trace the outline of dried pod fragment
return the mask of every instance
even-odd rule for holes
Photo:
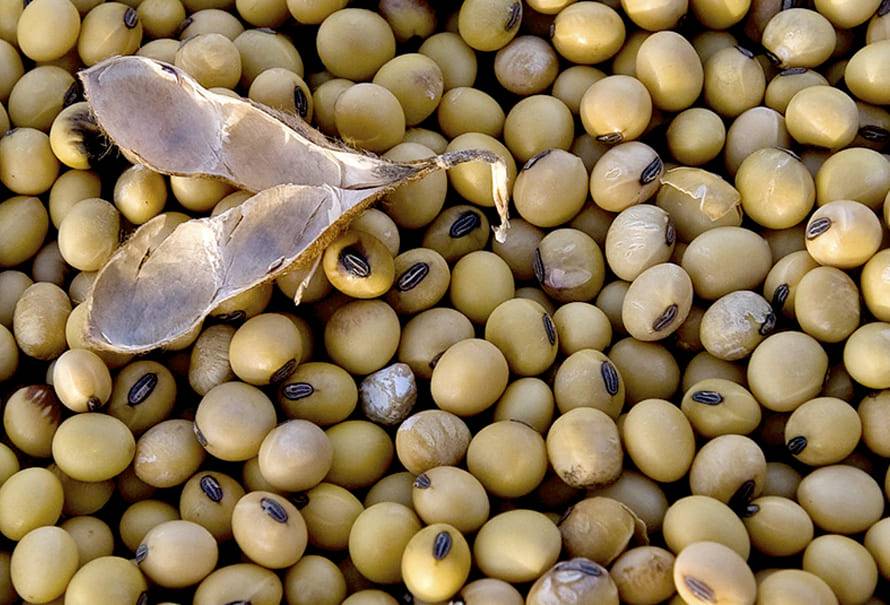
[[[181,69],[144,57],[117,57],[102,62],[80,73],[86,98],[100,128],[120,149],[124,156],[163,174],[210,177],[258,194],[218,216],[175,225],[164,214],[143,225],[100,271],[88,302],[87,338],[98,348],[139,353],[168,344],[196,327],[210,311],[224,301],[291,269],[309,266],[358,213],[400,184],[461,163],[480,160],[492,165],[493,197],[503,220],[495,235],[502,239],[506,225],[507,179],[504,161],[487,151],[463,150],[418,161],[397,163],[360,153],[329,140],[294,116],[287,116],[253,102],[207,91]]]

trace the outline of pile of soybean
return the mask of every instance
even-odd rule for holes
[[[70,605],[421,605],[680,605],[882,605],[890,569],[890,285],[890,2],[878,0],[504,0],[348,2],[344,0],[0,0],[0,377],[0,605],[48,603]],[[128,162],[86,128],[75,73],[112,55],[135,53],[175,64],[206,86],[288,111],[350,145],[400,161],[471,147],[493,151],[508,163],[513,224],[503,244],[494,240],[490,169],[477,161],[403,186],[361,216],[325,253],[298,306],[292,302],[305,271],[262,285],[219,306],[197,332],[141,358],[91,349],[83,335],[88,293],[96,273],[134,228],[165,211],[180,220],[225,212],[251,195],[210,179],[164,176]]]

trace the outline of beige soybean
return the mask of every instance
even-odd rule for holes
[[[195,605],[211,605],[215,603],[226,602],[247,596],[253,605],[275,605],[281,602],[283,594],[282,582],[272,571],[253,564],[245,563],[240,563],[218,568],[206,577],[196,589],[193,601]]]
[[[686,602],[691,603],[725,602],[752,605],[755,600],[757,589],[753,573],[743,558],[727,547],[713,542],[698,542],[685,547],[676,557],[673,573],[674,582],[680,597]]]
[[[486,321],[485,338],[502,352],[511,372],[520,376],[531,376],[543,373],[554,362],[558,349],[558,334],[551,315],[540,305],[534,301],[516,298],[503,302],[494,309]],[[482,387],[474,388],[470,386],[471,381],[467,380],[467,387],[472,388],[478,398]],[[437,371],[445,360],[444,355],[432,376],[435,384]],[[492,382],[489,388],[493,388],[500,383]],[[497,374],[492,371],[488,376],[492,378]],[[479,368],[485,367],[481,361],[477,364]]]
[[[553,418],[554,410],[554,395],[550,387],[541,379],[533,377],[525,377],[514,381],[508,385],[495,407],[493,417],[495,421],[514,420],[521,422],[542,433],[548,429]]]
[[[554,469],[565,482],[574,487],[596,487],[608,485],[616,480],[621,474],[623,454],[617,427],[612,419],[602,411],[591,408],[577,408],[564,413],[553,424],[548,432],[546,440],[548,457]]]
[[[568,6],[559,12],[553,23],[551,38],[553,45],[562,57],[575,64],[596,64],[607,60],[618,52],[625,40],[625,28],[620,16],[614,9],[604,4],[593,2],[581,2]]]
[[[427,526],[412,537],[405,548],[401,564],[403,580],[411,594],[417,599],[432,601],[439,601],[450,598],[463,586],[470,572],[471,562],[470,548],[462,534],[452,526],[440,523]]]
[[[862,470],[851,466],[841,464],[822,467],[813,471],[804,477],[797,489],[797,500],[807,512],[818,527],[828,532],[844,534],[852,534],[864,531],[880,519],[883,509],[883,495],[877,482]]]
[[[594,240],[581,231],[574,229],[559,229],[551,232],[540,241],[535,258],[535,277],[549,296],[559,302],[588,301],[601,290],[604,280],[604,264],[602,252]]]
[[[635,404],[628,413],[622,426],[622,434],[625,448],[636,466],[647,476],[659,482],[669,483],[678,480],[686,474],[692,464],[695,453],[695,443],[693,431],[688,419],[678,407],[666,401],[657,399],[648,399]]]
[[[547,470],[547,452],[544,438],[535,430],[518,421],[508,420],[493,423],[480,430],[472,439],[467,450],[467,467],[471,474],[482,483],[488,493],[498,497],[509,498],[518,498],[531,492],[541,483]]]
[[[636,535],[643,535],[645,530],[641,522],[632,511],[624,504],[606,497],[591,497],[580,501],[569,508],[558,523],[564,546],[570,557],[584,557],[604,565],[610,564],[626,549],[631,539]]]
[[[275,425],[275,411],[269,398],[257,388],[240,382],[229,382],[214,387],[202,398],[195,415],[195,433],[200,435],[199,440],[202,446],[213,456],[222,460],[234,461],[245,460],[257,455],[260,449],[260,445]]]
[[[884,89],[887,84],[887,76],[877,67],[883,65],[890,50],[890,40],[881,40],[867,45],[859,49],[850,59],[844,71],[844,80],[852,93],[858,98],[866,102],[881,105],[887,104],[888,96]]]
[[[414,478],[411,494],[412,503],[419,517],[427,524],[448,523],[463,532],[474,532],[489,518],[489,499],[484,486],[473,474],[459,468],[450,466],[442,466],[430,469]]]
[[[783,68],[800,67],[817,67],[826,61],[835,49],[836,38],[835,31],[830,21],[818,12],[802,8],[792,8],[779,12],[766,24],[761,42],[766,50],[771,54],[770,58]]]
[[[582,97],[579,111],[585,131],[598,141],[610,144],[615,144],[636,139],[644,132],[652,116],[652,99],[646,87],[637,79],[624,75],[614,75],[603,78],[591,85]]]
[[[279,569],[291,566],[299,560],[306,547],[308,536],[305,522],[294,505],[280,496],[265,491],[253,491],[242,497],[235,506],[232,516],[232,527],[235,540],[242,552],[255,563],[270,569]]]
[[[141,433],[169,416],[175,403],[177,391],[175,380],[169,369],[158,362],[143,360],[130,363],[123,367],[115,378],[108,407],[108,413],[122,421],[135,433]]]
[[[619,601],[618,589],[606,568],[588,559],[580,557],[558,563],[541,576],[532,586],[526,601],[528,605],[543,605],[567,598],[579,604],[588,605],[600,604],[607,605],[617,605]]]
[[[808,215],[816,198],[817,189],[812,176],[799,159],[791,153],[783,149],[775,148],[765,148],[754,152],[745,159],[738,168],[735,178],[735,185],[741,196],[742,207],[745,213],[760,225],[772,229],[784,229],[796,225]]]
[[[711,438],[726,434],[736,434],[747,435],[754,431],[760,423],[762,415],[760,406],[749,391],[739,384],[723,378],[709,378],[697,382],[687,389],[682,400],[681,409],[696,432],[706,437]]]
[[[701,61],[694,48],[683,36],[671,31],[661,31],[648,36],[637,52],[635,69],[636,77],[646,86],[652,97],[652,102],[657,108],[667,111],[680,111],[691,106],[701,93],[704,81],[704,73]]]
[[[843,200],[830,202],[822,206],[811,215],[806,228],[806,244],[807,250],[813,258],[822,264],[847,269],[864,265],[880,247],[882,234],[880,221],[868,207],[859,202]]]
[[[860,202],[873,209],[879,209],[890,189],[890,162],[882,155],[876,151],[861,147],[854,147],[834,153],[822,164],[816,175],[816,200],[820,206],[836,200],[851,200]]]
[[[890,388],[890,366],[887,362],[887,352],[890,347],[890,323],[873,322],[864,325],[855,331],[849,338],[844,348],[844,364],[853,379],[864,386],[874,389],[883,389]]]
[[[670,399],[680,384],[680,369],[676,360],[666,347],[658,343],[641,341],[628,337],[616,342],[609,352],[609,358],[622,377],[625,387],[625,400],[631,405],[648,398]]]
[[[671,263],[662,263],[653,266],[640,273],[632,283],[625,296],[622,307],[622,320],[626,330],[633,337],[641,341],[650,341],[663,339],[673,333],[686,318],[691,307],[693,295],[693,284],[688,274],[678,265]]]
[[[618,480],[607,487],[594,490],[587,492],[591,496],[602,496],[616,500],[624,504],[629,508],[645,523],[648,532],[653,532],[661,531],[663,519],[668,508],[667,498],[658,484],[637,471],[625,470],[621,475]]]
[[[524,509],[517,509],[494,516],[483,525],[477,534],[473,547],[474,560],[482,572],[487,576],[512,583],[527,582],[539,577],[552,565],[557,561],[562,542],[559,530],[553,522],[544,515],[536,511]]]
[[[179,499],[179,511],[181,519],[196,523],[208,530],[219,543],[232,538],[231,516],[236,503],[245,493],[244,489],[233,477],[217,472],[203,472],[199,471],[184,484]]]
[[[356,567],[363,576],[376,583],[392,584],[402,580],[401,562],[403,554],[412,537],[421,530],[421,523],[413,511],[404,505],[391,502],[383,502],[371,506],[363,511],[356,519],[349,535],[349,555]]]
[[[5,403],[3,413],[3,425],[5,433],[12,445],[22,452],[30,456],[45,458],[50,456],[53,436],[61,421],[62,407],[51,385],[35,385],[28,387],[24,387],[12,393]]]
[[[196,523],[180,520],[174,520],[159,524],[147,532],[136,551],[136,560],[140,570],[154,582],[163,587],[170,588],[180,588],[196,584],[212,572],[218,560],[218,546],[212,535],[204,528]]]
[[[118,246],[120,225],[120,214],[112,204],[99,198],[89,198],[77,203],[66,215],[59,227],[59,248],[63,258],[69,264],[82,271],[95,271],[101,268]]]
[[[851,278],[841,270],[833,267],[817,267],[803,276],[798,284],[796,294],[795,314],[799,324],[804,331],[822,342],[835,343],[844,340],[858,327],[860,320],[859,290]]]
[[[133,462],[136,475],[147,484],[160,488],[172,487],[183,483],[203,464],[206,454],[195,432],[193,423],[183,419],[161,421],[143,434],[137,442]]]
[[[126,55],[134,53],[139,47],[143,36],[143,27],[136,9],[119,2],[110,2],[97,5],[83,17],[77,48],[79,56],[85,65],[90,66],[114,55]]]
[[[735,46],[719,50],[704,62],[704,79],[703,90],[704,100],[711,109],[725,118],[733,118],[760,104],[766,89],[766,81],[763,69],[751,51],[740,46]]]
[[[750,438],[739,435],[723,435],[712,439],[702,446],[696,454],[689,471],[689,484],[693,494],[710,496],[728,504],[733,509],[742,510],[753,497],[759,496],[762,491],[766,470],[766,461],[764,453],[758,444]]]
[[[806,571],[793,569],[784,569],[773,572],[758,584],[758,605],[765,605],[772,602],[782,602],[791,605],[833,605],[839,601],[829,586],[819,577]]]
[[[66,475],[81,481],[104,481],[121,473],[133,459],[136,451],[135,439],[129,429],[120,420],[103,414],[93,413],[83,413],[71,417],[60,424],[52,439],[52,452],[55,462]],[[83,448],[82,443],[90,443],[91,447],[87,450]]]
[[[114,603],[135,603],[148,589],[147,581],[134,562],[117,556],[104,556],[91,561],[79,569],[71,579],[65,593],[65,602],[71,605],[86,605],[97,602]]]
[[[621,600],[629,605],[654,605],[668,599],[675,591],[672,574],[674,557],[670,552],[656,546],[640,546],[626,551],[611,565],[610,574],[616,584]]]
[[[862,431],[862,423],[854,408],[842,400],[831,397],[818,397],[807,402],[796,409],[788,419],[785,428],[785,440],[787,449],[799,460],[812,466],[819,466],[839,463],[852,453],[859,441]]]
[[[858,111],[855,103],[849,96],[839,89],[829,86],[820,85],[806,88],[796,93],[789,102],[785,114],[788,133],[800,144],[836,149],[846,146],[854,140],[858,129]]]
[[[746,507],[742,519],[755,549],[770,557],[782,557],[794,555],[803,551],[812,540],[814,533],[813,522],[803,508],[792,499],[775,496],[764,496],[754,500]]]
[[[53,600],[63,594],[68,583],[78,567],[78,554],[76,542],[63,528],[49,526],[35,529],[24,536],[18,543],[12,553],[10,564],[10,572],[12,583],[19,596],[31,602],[45,603]]]
[[[869,597],[874,595],[878,580],[878,570],[875,562],[867,549],[860,543],[846,536],[832,535],[824,535],[816,538],[807,547],[803,556],[803,570],[818,576],[827,583],[837,597],[839,602],[844,604],[865,602]]]
[[[657,206],[641,204],[628,207],[616,217],[610,226],[606,235],[605,254],[609,267],[621,280],[634,281],[641,273],[655,265],[669,261],[676,241],[676,232],[669,214]]]
[[[771,302],[776,311],[781,310],[786,317],[795,317],[795,297],[798,284],[806,273],[819,266],[818,262],[812,258],[806,250],[800,250],[791,253],[778,260],[770,270],[764,282],[763,291],[764,297]]]
[[[582,349],[568,356],[558,368],[553,383],[553,391],[556,404],[562,414],[576,408],[588,407],[601,410],[612,418],[617,419],[622,410],[625,400],[625,383],[621,374],[609,358],[598,350]]]
[[[54,525],[61,516],[64,496],[61,482],[51,471],[37,466],[20,470],[8,478],[0,487],[0,533],[11,540],[17,541],[36,528]]]
[[[291,420],[269,430],[262,441],[258,449],[260,471],[265,479],[278,490],[297,491],[308,489],[322,481],[330,469],[333,461],[334,450],[329,438],[322,430],[312,423],[304,420]]]

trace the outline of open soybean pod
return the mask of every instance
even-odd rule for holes
[[[492,165],[492,198],[503,223],[494,232],[502,240],[507,224],[507,173],[503,161],[488,151],[464,150],[413,162],[392,162],[348,148],[324,137],[302,121],[245,99],[237,99],[210,92],[181,70],[152,59],[130,56],[110,58],[80,73],[85,93],[99,128],[129,159],[163,174],[212,177],[257,194],[244,203],[214,217],[176,224],[163,214],[140,227],[99,272],[88,300],[87,338],[98,348],[136,353],[163,346],[195,328],[211,310],[225,300],[295,268],[310,266],[350,220],[380,197],[404,183],[465,162],[480,160]]]

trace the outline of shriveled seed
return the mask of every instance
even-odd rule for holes
[[[260,505],[263,511],[275,521],[283,524],[288,522],[288,514],[282,505],[273,499],[263,497],[260,501]]]
[[[128,406],[134,406],[139,405],[145,401],[152,394],[158,383],[158,375],[153,372],[149,372],[139,378],[128,391],[127,402]]]
[[[433,546],[433,555],[436,560],[443,560],[449,553],[452,547],[453,539],[448,531],[442,531],[437,534]]]
[[[400,292],[406,292],[411,290],[421,283],[427,276],[430,270],[429,264],[424,262],[418,262],[411,266],[400,276],[396,282],[396,290]]]

